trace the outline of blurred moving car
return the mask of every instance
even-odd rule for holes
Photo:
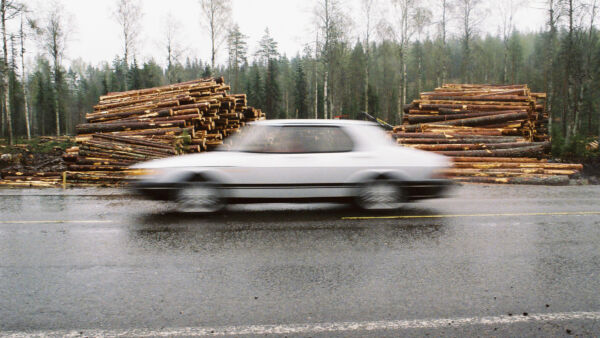
[[[443,171],[451,164],[445,156],[399,146],[393,143],[389,136],[374,123],[348,120],[267,120],[248,124],[241,133],[231,137],[219,151],[179,156],[141,163],[131,167],[145,172],[132,185],[134,190],[142,195],[152,199],[176,201],[183,210],[214,212],[231,203],[274,202],[310,202],[339,201],[354,202],[363,209],[391,209],[400,207],[405,202],[421,199],[441,197],[451,182],[443,178]]]

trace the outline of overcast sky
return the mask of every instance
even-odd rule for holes
[[[317,0],[232,0],[232,21],[238,24],[242,32],[249,37],[248,41],[250,55],[254,52],[258,41],[268,26],[272,36],[279,43],[279,51],[291,57],[302,51],[305,45],[314,41],[314,8]],[[201,11],[198,0],[141,0],[142,13],[141,37],[137,54],[138,62],[153,58],[162,65],[165,61],[164,34],[165,23],[168,12],[180,23],[180,42],[185,48],[184,56],[199,57],[205,62],[209,60],[210,50],[210,43],[204,28],[201,24]],[[112,16],[117,0],[56,0],[62,3],[71,27],[70,41],[66,53],[66,63],[79,58],[94,65],[104,61],[112,61],[116,55],[122,55],[122,44],[118,26]],[[540,0],[531,0],[517,14],[515,21],[517,28],[524,31],[538,30],[543,26],[545,19],[545,12],[541,9]],[[349,30],[349,34],[355,41],[361,32],[360,28],[362,23],[360,0],[345,0],[344,3],[353,22],[354,29]],[[496,33],[501,21],[494,6],[506,0],[493,0],[488,2],[490,7],[481,25],[482,32]],[[35,14],[41,16],[47,8],[49,1],[39,0],[32,0],[31,5]],[[224,62],[226,55],[224,44],[219,56],[220,62]],[[376,1],[381,5],[389,6],[386,0]]]

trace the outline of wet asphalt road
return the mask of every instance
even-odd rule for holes
[[[259,205],[231,208],[227,213],[209,216],[178,214],[169,205],[132,199],[118,190],[102,189],[64,190],[0,190],[0,335],[35,333],[62,335],[72,329],[87,335],[108,335],[137,331],[141,335],[168,329],[260,325],[279,325],[327,323],[392,323],[415,319],[428,321],[421,327],[383,325],[373,330],[356,329],[291,331],[287,336],[368,336],[429,335],[435,336],[494,335],[503,336],[600,335],[600,186],[541,187],[523,186],[466,186],[458,188],[452,198],[419,202],[392,213],[365,214],[341,205]],[[502,317],[497,323],[456,325],[438,324],[441,319]],[[541,320],[520,321],[524,315],[551,314],[559,317]],[[571,314],[583,311],[593,314],[589,318],[561,317],[555,314]],[[346,219],[352,216],[374,217],[395,215],[412,216],[408,218]]]

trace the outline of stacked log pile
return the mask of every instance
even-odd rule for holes
[[[264,119],[265,115],[260,110],[247,106],[246,94],[228,95],[229,86],[224,83],[223,78],[210,78],[153,88],[108,94],[101,97],[93,112],[86,115],[87,123],[77,125],[77,147],[68,150],[65,159],[70,162],[66,180],[77,184],[111,184],[121,182],[129,173],[126,169],[134,163],[186,153],[195,153],[210,150],[222,144],[226,137],[237,132],[248,122]]]
[[[566,184],[570,177],[583,169],[580,164],[566,164],[550,163],[545,159],[550,147],[547,125],[548,121],[544,93],[532,93],[526,85],[512,85],[508,86],[463,84],[447,84],[430,92],[422,93],[419,98],[404,108],[405,115],[403,124],[394,128],[393,135],[399,144],[418,149],[431,151],[452,157],[455,163],[454,168],[448,171],[448,175],[458,181],[490,183]]]

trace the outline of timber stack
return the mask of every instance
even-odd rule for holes
[[[230,87],[224,83],[223,78],[210,78],[159,87],[107,94],[101,97],[93,112],[86,114],[87,123],[77,125],[77,146],[67,150],[64,158],[69,164],[64,180],[69,184],[86,185],[112,185],[120,183],[133,172],[127,168],[134,163],[181,154],[209,151],[222,144],[225,138],[237,132],[248,122],[264,119],[265,115],[260,110],[248,106],[245,94],[228,94]]]
[[[101,97],[93,112],[86,114],[87,123],[76,126],[78,146],[67,150],[65,160],[70,162],[66,178],[66,182],[81,184],[117,184],[130,174],[128,167],[134,163],[187,153],[196,153],[211,150],[222,144],[225,138],[237,132],[248,122],[264,119],[265,115],[260,110],[247,106],[246,94],[228,94],[230,88],[221,77],[204,79],[146,89],[114,93],[110,93]]]
[[[448,171],[448,175],[457,181],[487,183],[544,184],[567,184],[570,177],[582,170],[582,165],[578,164],[549,163],[546,158],[550,148],[550,140],[548,134],[548,114],[546,110],[546,93],[532,93],[527,85],[489,85],[467,84],[446,84],[432,92],[421,93],[419,99],[404,107],[404,119],[403,124],[394,128],[393,135],[398,143],[408,147],[435,152],[452,157],[454,161],[454,168]]]

